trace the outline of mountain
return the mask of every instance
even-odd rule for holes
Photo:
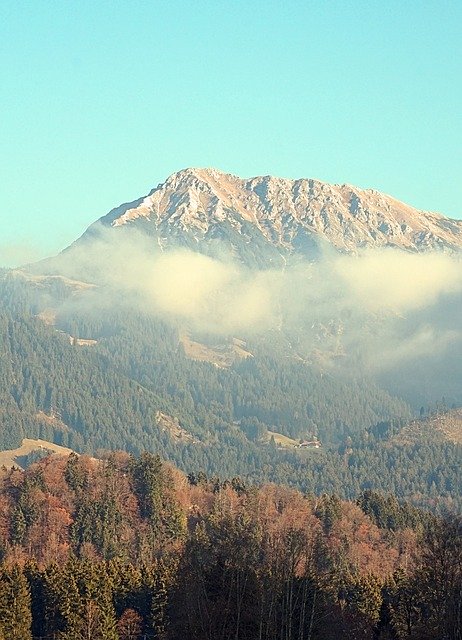
[[[213,169],[197,169],[189,168],[173,174],[145,197],[117,207],[89,228],[81,240],[87,240],[100,232],[101,226],[116,229],[135,228],[152,236],[160,248],[167,248],[174,244],[210,252],[218,240],[234,256],[246,261],[261,263],[276,263],[293,254],[311,258],[322,245],[327,244],[342,252],[352,252],[365,247],[394,247],[411,251],[446,250],[453,251],[462,249],[462,220],[453,220],[438,214],[418,210],[376,190],[359,188],[349,185],[334,185],[311,179],[292,180],[268,176],[245,179]]]
[[[213,170],[186,169],[171,176],[146,197],[117,208],[99,220],[60,255],[20,270],[0,272],[0,448],[16,449],[24,438],[42,439],[83,452],[122,448],[133,452],[156,451],[185,470],[287,483],[314,494],[336,491],[350,498],[366,487],[394,490],[422,505],[439,496],[448,505],[459,499],[458,466],[461,445],[443,440],[403,442],[395,436],[423,404],[432,413],[443,394],[449,406],[462,404],[461,268],[462,222],[419,211],[377,192],[307,180],[292,181],[268,177],[242,179]],[[323,443],[319,449],[277,446],[282,442],[315,441]]]
[[[53,318],[64,300],[68,318],[75,313],[79,291],[86,294],[84,307],[98,306],[106,312],[120,303],[176,321],[179,335],[187,336],[189,331],[213,332],[244,340],[251,334],[267,329],[278,330],[269,341],[282,359],[288,351],[305,362],[338,366],[343,358],[344,369],[359,367],[369,375],[381,372],[381,385],[418,408],[435,402],[444,395],[458,405],[462,398],[460,356],[462,345],[458,319],[462,311],[461,278],[462,221],[418,210],[374,190],[364,190],[348,185],[333,185],[310,179],[290,180],[268,176],[244,179],[215,170],[187,168],[174,174],[144,197],[116,208],[90,226],[84,234],[60,254],[16,273],[43,295],[37,312],[43,318]],[[192,345],[216,365],[216,351],[193,337],[191,342],[183,339],[182,346],[188,354]],[[65,332],[79,340],[95,340],[91,331],[76,327]],[[226,342],[217,346],[232,361],[233,346]],[[202,254],[216,259],[206,262],[194,259]],[[45,302],[51,289],[53,301]],[[179,257],[177,249],[188,249]],[[65,314],[61,307],[61,325]]]

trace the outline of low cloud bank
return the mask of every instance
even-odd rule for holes
[[[90,292],[85,300],[79,299],[79,305],[116,304],[121,300],[143,310],[184,325],[194,330],[230,335],[252,335],[273,329],[304,336],[304,347],[340,351],[370,372],[397,371],[402,364],[435,358],[440,362],[450,353],[452,362],[455,354],[462,355],[462,265],[460,257],[443,253],[413,254],[395,250],[367,250],[356,256],[344,255],[329,250],[316,262],[297,263],[282,270],[252,270],[226,259],[214,258],[182,248],[165,251],[153,248],[156,239],[134,233],[119,233],[109,230],[89,242],[75,245],[52,262],[53,270],[73,277],[105,284],[105,294]],[[229,247],[222,255],[229,255]]]

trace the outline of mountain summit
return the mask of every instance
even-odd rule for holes
[[[253,243],[279,254],[308,254],[321,243],[328,243],[339,251],[353,252],[360,248],[390,246],[412,251],[441,250],[462,250],[462,221],[450,219],[438,214],[418,210],[376,190],[358,188],[348,184],[334,185],[312,179],[293,180],[267,176],[244,179],[213,169],[188,168],[173,174],[143,198],[116,208],[96,223],[115,228],[135,227],[156,237],[160,247],[167,247],[173,243],[200,249],[204,243],[221,240],[228,244],[233,253],[242,254],[241,243]],[[92,234],[96,229],[94,224],[89,230]]]
[[[64,275],[74,279],[92,281],[99,280],[106,267],[93,265],[95,259],[106,257],[106,265],[120,260],[124,248],[133,247],[143,236],[145,249],[154,254],[176,248],[183,248],[225,261],[233,261],[258,269],[281,269],[300,260],[318,260],[326,249],[352,255],[364,249],[389,247],[414,253],[435,252],[460,253],[462,249],[462,220],[454,220],[439,214],[418,210],[376,190],[358,188],[349,184],[335,185],[312,179],[293,180],[269,176],[242,178],[213,169],[189,168],[173,174],[146,196],[119,206],[95,222],[73,243],[59,255],[28,266],[35,273]]]

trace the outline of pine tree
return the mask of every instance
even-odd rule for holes
[[[23,543],[25,536],[27,528],[26,520],[24,514],[22,510],[19,506],[16,506],[13,511],[11,518],[10,533],[11,537],[11,541],[13,544],[20,545]]]
[[[157,640],[165,640],[167,627],[166,613],[168,598],[167,584],[165,576],[161,569],[155,577],[154,583],[152,587],[151,624]]]
[[[25,577],[21,569],[16,565],[9,569],[3,567],[0,571],[0,629],[2,634],[9,640],[28,640],[32,638],[31,631],[31,603],[29,586]]]
[[[414,576],[408,576],[402,569],[398,569],[395,573],[390,581],[385,585],[383,592],[384,598],[384,603],[388,606],[390,620],[389,621],[391,627],[398,636],[412,637],[414,630],[419,624],[421,613],[421,595],[415,580]]]
[[[76,631],[82,608],[82,601],[77,584],[77,576],[72,562],[68,562],[63,568],[58,568],[55,564],[48,566],[43,575],[44,613],[47,634],[53,634],[61,631],[61,638],[72,638],[72,634]]]

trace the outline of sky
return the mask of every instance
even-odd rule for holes
[[[419,208],[462,219],[462,2],[458,0],[317,1],[194,0],[117,0],[0,0],[0,265],[12,266],[58,252],[80,235],[89,224],[119,204],[140,197],[177,170],[187,167],[213,167],[245,177],[270,174],[290,178],[311,178],[381,190]]]

